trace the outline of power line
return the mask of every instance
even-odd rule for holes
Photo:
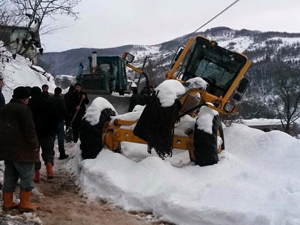
[[[183,35],[183,39],[179,41],[179,44],[191,36],[199,30],[201,29],[212,21],[218,17],[230,8],[240,1],[241,0],[236,0],[220,12],[215,16],[201,26],[191,33],[184,36]],[[174,52],[169,52],[166,57],[168,57],[170,55],[174,54]]]
[[[181,43],[182,42],[195,33],[199,30],[201,29],[208,24],[218,17],[226,11],[232,7],[241,0],[236,0],[220,12],[215,16],[201,26],[191,33],[186,35],[187,36],[184,36],[182,40],[178,43]],[[58,37],[53,35],[48,35],[58,39],[71,43],[78,45],[82,47],[90,48],[90,47],[73,41]]]
[[[208,21],[198,28],[193,32],[187,35],[180,41],[180,43],[182,42],[192,35],[205,26],[218,17],[230,8],[240,1],[241,0],[237,0],[235,1],[219,13]]]
[[[90,47],[76,42],[62,38],[52,35],[48,35],[58,39],[71,43],[78,45],[82,47],[90,48]]]

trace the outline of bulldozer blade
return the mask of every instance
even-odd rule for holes
[[[92,94],[88,94],[88,97],[90,101],[89,106],[95,98],[100,97],[104,98],[110,102],[113,106],[117,112],[119,114],[123,114],[128,112],[129,105],[130,101],[130,96],[118,96],[110,95]]]

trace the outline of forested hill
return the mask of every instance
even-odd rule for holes
[[[244,29],[240,30],[235,30],[225,27],[216,27],[197,34],[202,35],[218,42],[220,46],[246,54],[251,61],[255,62],[260,61],[266,58],[279,58],[285,61],[298,61],[300,58],[300,33],[272,32],[267,32],[253,31]],[[148,45],[129,45],[112,48],[100,49],[81,48],[60,52],[54,52],[46,53],[40,57],[39,65],[54,75],[64,74],[75,75],[77,72],[78,66],[80,62],[87,64],[87,57],[91,55],[92,51],[97,51],[98,55],[113,56],[117,55],[121,56],[124,51],[128,51],[137,56],[137,59],[143,60],[146,56],[150,56],[152,64],[158,67],[169,63],[170,53],[174,52],[179,45],[186,44],[184,43],[180,43],[181,37],[161,44],[146,46]]]
[[[249,107],[244,106],[245,112],[242,112],[244,118],[262,117],[274,117],[273,113],[269,114],[265,99],[268,96],[272,95],[274,91],[272,85],[275,75],[282,67],[283,63],[294,70],[299,71],[300,63],[300,33],[274,32],[263,32],[244,29],[240,30],[236,30],[225,27],[217,27],[198,33],[198,34],[218,42],[220,46],[243,53],[253,62],[246,75],[252,80],[244,99],[244,104],[249,104]],[[60,74],[73,75],[77,73],[79,63],[82,62],[87,66],[88,61],[87,57],[91,55],[92,51],[97,51],[98,55],[102,55],[111,56],[116,55],[121,56],[124,51],[130,52],[136,56],[134,63],[137,67],[141,66],[146,56],[150,57],[146,69],[151,70],[151,82],[154,86],[159,84],[163,79],[165,72],[168,67],[173,56],[179,45],[184,45],[188,40],[180,41],[184,38],[180,37],[179,38],[156,45],[130,45],[112,48],[102,49],[90,49],[86,48],[74,49],[62,52],[48,53],[44,54],[40,59],[40,66],[55,76]],[[255,112],[252,108],[256,108]]]

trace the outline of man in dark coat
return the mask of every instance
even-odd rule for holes
[[[72,84],[69,88],[68,92],[64,95],[64,99],[66,107],[66,111],[67,109],[65,120],[66,130],[68,130],[70,124],[71,118],[72,106],[71,99],[71,95],[74,93],[75,89],[75,88]]]
[[[73,131],[73,137],[74,143],[77,143],[79,136],[79,128],[82,118],[85,114],[86,110],[86,106],[85,105],[89,103],[89,100],[86,93],[81,90],[81,85],[80,83],[76,83],[75,86],[75,92],[70,96],[71,108],[71,118],[73,118],[76,113],[76,115],[72,125]]]
[[[60,87],[56,87],[54,91],[55,94],[54,95],[51,99],[52,102],[57,112],[59,121],[58,126],[57,136],[59,149],[60,155],[59,159],[64,159],[68,158],[68,155],[65,154],[64,143],[64,134],[65,136],[64,127],[64,122],[66,115],[66,108],[64,100],[62,97],[62,90]]]
[[[32,112],[39,144],[41,148],[43,161],[45,162],[48,180],[53,178],[53,172],[52,168],[54,164],[54,156],[55,154],[54,149],[54,145],[55,137],[57,133],[57,129],[59,120],[57,112],[53,105],[53,104],[50,100],[45,98],[41,96],[41,89],[38,87],[33,87],[31,91],[32,97],[29,102],[28,106]],[[35,182],[38,182],[39,175],[39,171],[41,167],[41,164],[36,164]]]
[[[137,88],[133,88],[133,94],[130,99],[130,103],[129,107],[128,112],[132,112],[135,106],[138,105],[144,105],[146,104],[145,101],[144,97],[140,94],[139,95],[138,90]]]
[[[14,90],[12,101],[3,107],[0,122],[0,160],[5,160],[5,169],[4,176],[3,195],[4,201],[3,206],[3,210],[7,211],[19,207],[20,212],[29,212],[39,207],[30,203],[31,190],[35,187],[33,186],[34,168],[35,162],[39,162],[39,152],[38,143],[33,120],[32,114],[26,105],[27,105],[30,95],[28,91],[25,87],[19,87]],[[20,186],[21,190],[20,195],[20,203],[19,205],[13,202],[13,193],[17,185],[18,179],[20,179]]]
[[[42,92],[41,96],[47,99],[49,98],[49,94],[48,89],[49,91],[49,86],[47,84],[43,84],[45,85],[42,85]]]
[[[2,89],[4,85],[3,80],[4,79],[0,77],[0,110],[4,107],[5,103],[5,99],[2,93]]]

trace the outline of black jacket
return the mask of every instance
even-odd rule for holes
[[[31,110],[32,112],[35,125],[38,138],[39,137],[48,137],[56,135],[58,127],[59,119],[58,113],[57,112],[53,104],[50,99],[46,99],[40,96],[33,96],[29,101],[28,106]]]
[[[144,105],[146,104],[145,100],[143,96],[137,93],[136,93],[132,95],[130,99],[130,103],[129,107],[128,112],[132,112],[135,106],[138,105]]]
[[[82,102],[80,106],[81,107],[79,111],[78,110],[77,118],[82,118],[85,114],[86,110],[86,106],[85,105],[89,103],[89,101],[88,97],[86,93],[81,91],[82,92],[79,92],[75,91],[75,93],[74,91],[70,97],[71,113],[72,116],[74,116],[77,110],[76,109],[77,106],[79,106],[82,96],[83,95],[87,96],[86,97]]]
[[[67,111],[66,108],[64,99],[59,95],[54,95],[51,99],[51,101],[56,110],[57,114],[58,114],[59,122],[63,122],[65,119]]]
[[[64,95],[64,99],[67,112],[67,114],[71,114],[69,113],[73,110],[72,109],[71,97],[74,92],[74,91],[72,92],[68,92]]]

